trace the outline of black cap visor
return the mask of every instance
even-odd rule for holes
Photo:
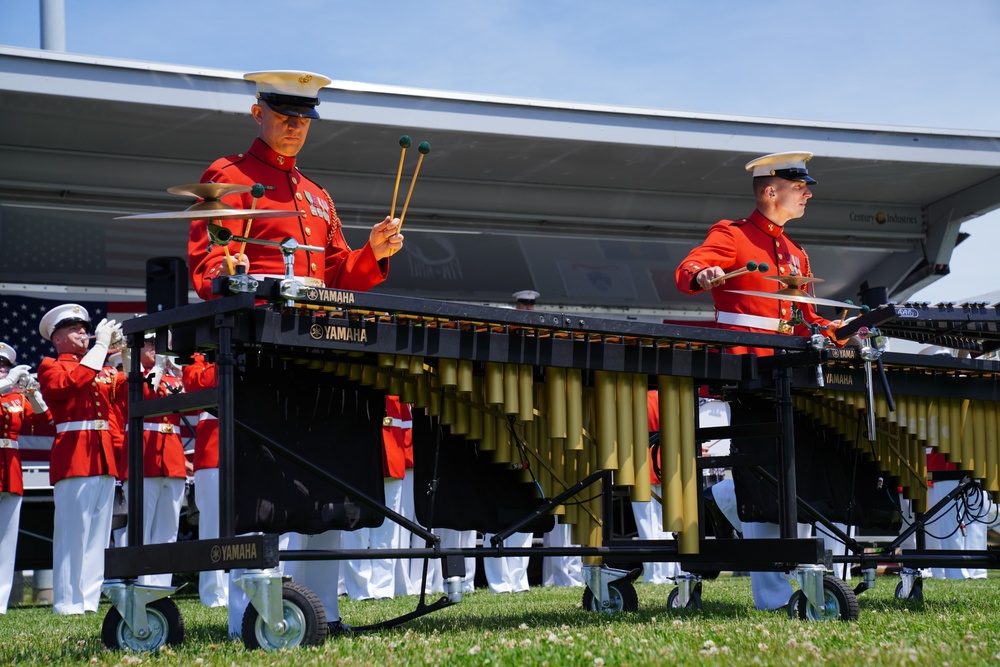
[[[803,182],[807,184],[817,184],[818,182],[808,175],[808,170],[797,168],[789,168],[791,169],[774,170],[771,175],[787,180],[799,182]]]
[[[83,324],[88,333],[93,333],[93,324],[88,320],[81,318],[67,318],[59,321],[53,330],[52,334],[65,327],[79,323]]]
[[[319,103],[318,98],[313,98],[272,93],[262,93],[257,97],[272,110],[282,115],[315,119],[320,119],[319,115],[315,108]]]

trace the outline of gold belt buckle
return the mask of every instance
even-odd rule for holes
[[[793,327],[790,321],[783,320],[779,320],[778,333],[783,334],[791,334],[793,331]]]
[[[99,419],[94,421],[94,426],[95,430],[102,431],[109,430],[108,421]]]
[[[392,417],[386,416],[383,420],[383,426],[386,427],[391,427],[393,423],[393,421]]]
[[[160,425],[160,432],[163,434],[174,434],[174,425],[170,423],[164,423]]]

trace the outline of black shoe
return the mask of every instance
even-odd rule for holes
[[[330,635],[351,633],[355,629],[350,625],[345,623],[340,619],[328,623],[328,631]]]

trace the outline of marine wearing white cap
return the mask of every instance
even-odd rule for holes
[[[80,322],[84,323],[89,332],[93,330],[91,318],[86,308],[77,304],[69,303],[51,308],[41,319],[39,323],[39,331],[41,336],[47,340],[51,341],[51,335],[56,329],[69,324]]]
[[[752,172],[753,178],[775,176],[787,180],[812,184],[817,184],[816,180],[809,176],[805,163],[813,157],[813,152],[783,152],[763,156],[746,163],[745,169]]]
[[[320,117],[315,107],[319,105],[318,90],[332,83],[332,79],[323,75],[301,71],[277,70],[253,72],[244,75],[244,79],[255,82],[256,86],[256,97],[274,111],[284,115],[316,119]]]

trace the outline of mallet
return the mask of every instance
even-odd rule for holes
[[[424,156],[430,152],[431,148],[430,143],[423,141],[417,147],[420,154],[416,168],[408,190],[407,196],[404,203],[400,218],[400,225],[397,233],[401,228],[419,172]]]
[[[769,265],[765,263],[758,263],[750,260],[745,267],[732,271],[719,277],[712,281],[711,285],[714,287],[722,284],[725,280],[757,271],[765,273],[770,269]]]
[[[263,197],[266,189],[273,189],[273,186],[267,187],[259,183],[255,183],[251,188],[251,194],[253,199],[250,211],[255,210],[258,198]],[[248,238],[253,218],[247,218],[243,236]],[[246,240],[240,244],[239,254],[243,256],[246,244]]]
[[[399,144],[401,148],[401,152],[394,189],[391,208],[390,217],[391,218],[395,217],[395,209],[404,161],[406,151],[412,144],[411,138],[407,135],[402,135],[399,140]]]

